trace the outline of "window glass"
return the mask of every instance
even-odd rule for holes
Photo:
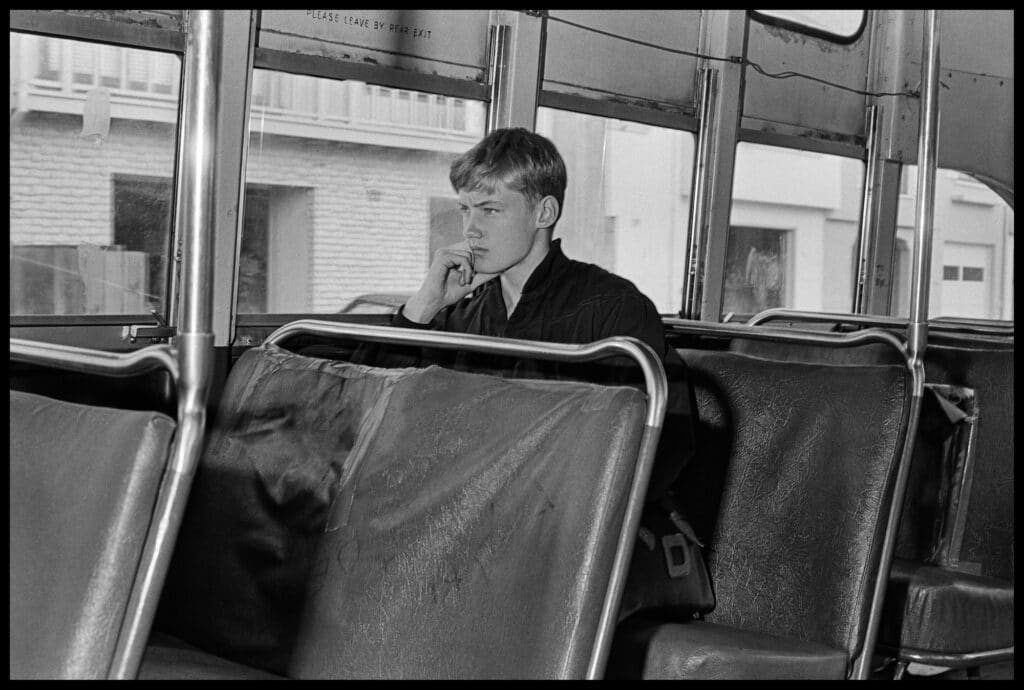
[[[823,154],[742,142],[737,146],[730,225],[725,264],[722,316],[733,315],[732,320],[745,319],[765,309],[782,307],[813,311],[849,311],[852,305],[857,237],[864,170],[862,161]]]
[[[150,310],[164,311],[172,214],[172,196],[181,65],[178,55],[12,32],[10,36],[11,78],[10,157],[10,314],[19,315],[147,314]]]
[[[450,162],[485,135],[485,103],[351,81],[339,81],[258,69],[254,73],[241,242],[238,267],[238,313],[390,313],[420,286],[433,250],[443,238],[461,238],[461,218],[449,212],[457,201],[448,179]]]
[[[936,170],[933,220],[932,261],[929,291],[929,317],[958,317],[1013,320],[1013,258],[1014,210],[993,191],[971,176],[955,170],[941,168]],[[908,249],[893,259],[900,263],[893,268],[903,279],[894,282],[892,302],[894,314],[905,317],[909,315],[911,265],[915,234],[917,166],[903,166],[900,185],[907,193],[899,198],[897,236]]]
[[[796,28],[827,35],[840,40],[849,40],[859,33],[865,17],[865,10],[754,10],[754,17],[780,20]]]
[[[694,157],[694,137],[692,133],[556,109],[539,108],[536,131],[552,140],[563,156],[569,173],[563,213],[555,228],[554,237],[562,239],[562,248],[570,258],[599,265],[633,282],[653,302],[660,313],[678,313],[682,305],[682,292]]]

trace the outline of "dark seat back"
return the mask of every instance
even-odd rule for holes
[[[10,391],[10,672],[12,678],[105,678],[109,670],[150,521],[176,422],[161,413],[119,410],[64,402],[29,393]]]
[[[959,556],[960,564],[983,575],[1009,580],[1014,578],[1014,354],[1012,347],[989,348],[962,346],[935,345],[927,348],[925,358],[926,381],[973,388],[978,414],[971,489],[968,498],[962,544]]]
[[[925,350],[925,383],[949,385],[973,389],[978,413],[971,490],[966,500],[966,523],[963,532],[960,565],[979,574],[1012,580],[1014,569],[1013,491],[1014,483],[1014,415],[1014,356],[1012,340],[1008,339],[1002,344],[965,334],[938,334]],[[946,507],[937,503],[952,494],[936,492],[937,476],[948,469],[944,464],[942,439],[949,433],[948,421],[926,395],[911,469],[896,553],[905,559],[924,560],[941,545],[930,542],[936,524],[948,532],[953,525],[939,523]],[[892,349],[874,345],[852,348],[797,347],[764,341],[736,339],[729,346],[734,351],[784,361],[848,363],[895,363],[897,355]]]
[[[591,652],[644,426],[645,395],[632,388],[557,381],[508,380],[441,369],[381,369],[298,356],[271,345],[249,350],[232,370],[210,432],[165,589],[157,628],[226,658],[296,677],[583,677]]]
[[[741,629],[817,642],[847,651],[852,661],[862,648],[894,480],[900,458],[909,403],[909,375],[905,367],[889,365],[839,365],[778,361],[728,351],[679,350],[690,369],[698,407],[697,455],[680,478],[676,491],[699,533],[711,536],[708,562],[719,603],[707,620]]]

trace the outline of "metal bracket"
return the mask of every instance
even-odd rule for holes
[[[149,311],[157,321],[157,326],[140,325],[136,324],[124,327],[122,331],[122,338],[133,344],[137,342],[139,338],[148,338],[151,343],[159,343],[167,340],[176,335],[176,328],[168,325],[162,316],[155,310]]]

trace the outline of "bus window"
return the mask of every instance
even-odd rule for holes
[[[766,23],[777,24],[788,29],[819,36],[838,42],[849,42],[858,38],[866,23],[866,12],[862,10],[752,10],[751,15],[756,19]]]
[[[331,313],[374,310],[387,314],[417,289],[425,275],[433,249],[461,240],[461,221],[448,177],[450,162],[484,136],[486,113],[485,103],[347,80],[341,81],[256,68],[253,78],[242,234],[238,266],[238,313]],[[364,299],[372,293],[389,299]]]
[[[10,315],[95,315],[163,313],[165,307],[181,62],[176,54],[11,32],[10,221]]]
[[[864,170],[862,161],[830,155],[742,142],[737,145],[729,235],[727,241],[722,313],[747,317],[769,308],[783,307],[814,311],[848,311],[852,302],[854,275],[852,269],[856,248]]]
[[[695,146],[693,133],[544,107],[538,109],[537,132],[551,139],[564,158],[569,173],[563,214],[555,229],[555,238],[563,238],[563,249],[570,258],[599,265],[632,281],[655,305],[660,313],[678,313],[682,305],[682,290]]]
[[[929,291],[929,317],[960,317],[1007,320],[1013,320],[1013,267],[1014,213],[1012,208],[992,190],[966,173],[942,168],[936,170],[931,279]],[[898,242],[908,249],[894,256],[894,282],[892,300],[894,315],[909,316],[911,260],[914,237],[917,166],[907,165],[902,169],[897,228]]]

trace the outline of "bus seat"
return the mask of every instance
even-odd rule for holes
[[[121,410],[70,403],[14,390],[10,391],[10,678],[106,678],[114,655],[119,627],[125,613],[176,424],[163,413]]]
[[[1014,576],[1014,352],[1012,348],[985,348],[962,346],[930,346],[925,353],[925,366],[929,382],[974,388],[978,410],[977,436],[972,484],[972,494],[969,498],[962,548],[959,558],[961,564],[971,564],[982,575],[1012,581]]]
[[[312,556],[346,461],[363,427],[377,423],[394,380],[402,375],[402,370],[388,371],[293,355],[280,347],[270,345],[245,351],[231,370],[208,425],[207,435],[153,628],[225,659],[278,674],[285,674],[292,651]]]
[[[396,384],[382,422],[346,475],[319,546],[290,675],[299,678],[583,678],[589,662],[643,429],[644,395],[637,389],[562,381],[508,380],[429,367],[412,373]]]
[[[881,343],[868,343],[852,347],[828,347],[809,344],[783,343],[747,338],[735,338],[730,341],[729,350],[734,352],[777,360],[825,363],[834,364],[890,364],[903,365],[904,359],[891,347]]]
[[[710,534],[708,560],[718,604],[703,622],[649,616],[629,621],[617,631],[609,666],[609,677],[672,677],[845,678],[850,664],[863,650],[874,580],[877,574],[892,488],[901,455],[910,376],[905,367],[886,365],[841,365],[775,361],[730,351],[679,350],[690,369],[698,406],[697,455],[676,483],[675,492],[699,534]]]
[[[948,667],[971,667],[1012,657],[1014,630],[1013,433],[1013,348],[984,348],[957,346],[931,346],[926,350],[925,363],[928,380],[955,386],[969,386],[974,390],[977,409],[976,436],[969,494],[959,497],[959,508],[967,512],[958,554],[936,548],[936,557],[926,559],[894,558],[879,635],[879,650],[902,661],[920,660]],[[952,541],[947,526],[944,542]]]
[[[144,677],[217,677],[231,673],[228,661],[290,677],[579,677],[584,675],[596,629],[621,522],[644,425],[645,395],[637,389],[562,381],[509,380],[441,369],[384,369],[303,357],[271,345],[249,350],[232,369],[208,438],[157,619],[157,629],[186,643],[171,646],[155,638],[140,675]]]
[[[896,558],[893,562],[879,634],[879,644],[885,649],[894,648],[915,654],[955,657],[946,660],[934,659],[938,665],[965,666],[954,658],[980,652],[1011,649],[1014,645],[1014,587],[1011,581],[958,571],[928,563]]]

